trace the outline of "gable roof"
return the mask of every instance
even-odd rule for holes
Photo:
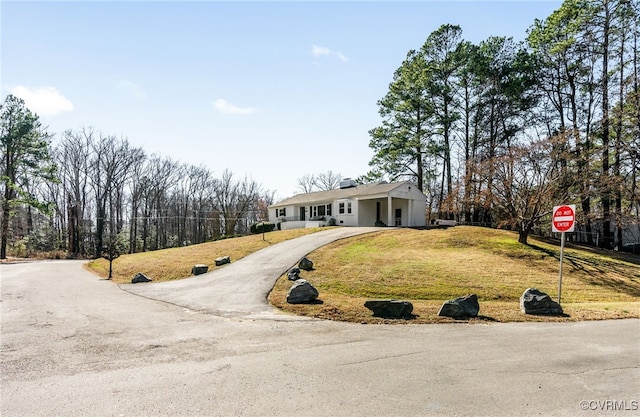
[[[299,194],[281,201],[268,207],[279,207],[297,205],[304,205],[312,203],[316,203],[331,202],[338,199],[349,198],[354,198],[382,194],[386,194],[397,188],[406,184],[414,185],[408,181],[403,182],[385,183],[376,183],[359,185],[355,187]]]

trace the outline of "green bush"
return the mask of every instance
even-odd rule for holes
[[[251,233],[256,234],[264,233],[273,231],[274,230],[276,225],[274,223],[270,222],[261,222],[250,225],[250,229]]]

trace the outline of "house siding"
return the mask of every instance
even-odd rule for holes
[[[358,226],[358,208],[357,201],[352,199],[340,199],[335,201],[334,205],[336,209],[334,213],[334,217],[335,217],[339,226],[352,226],[350,227]],[[344,213],[340,214],[340,204],[344,204]],[[351,205],[351,213],[348,212],[349,204]]]

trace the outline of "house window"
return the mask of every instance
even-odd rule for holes
[[[276,209],[276,217],[286,217],[286,208],[282,208],[280,209]]]
[[[348,203],[341,202],[338,207],[339,213],[340,214],[345,214],[345,207],[347,215],[352,213],[352,203],[350,202],[346,202]]]
[[[330,216],[332,215],[332,209],[331,204],[325,204],[327,205],[322,204],[324,205],[310,206],[310,212],[312,217]]]

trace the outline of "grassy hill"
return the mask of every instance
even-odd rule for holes
[[[481,228],[459,226],[443,230],[418,230],[404,229],[388,230],[336,242],[309,254],[316,270],[300,274],[319,290],[322,304],[310,305],[288,305],[285,300],[290,283],[284,276],[278,281],[269,298],[271,303],[288,311],[309,316],[361,322],[381,322],[362,306],[367,299],[384,298],[404,299],[414,303],[414,313],[419,316],[410,323],[451,321],[437,316],[438,309],[445,300],[473,293],[479,297],[481,320],[502,321],[549,320],[545,318],[526,316],[519,311],[519,297],[527,287],[535,287],[557,300],[559,264],[559,243],[531,238],[529,246],[517,243],[517,235],[511,232]],[[569,245],[565,249],[565,258],[563,274],[562,306],[569,317],[550,320],[572,320],[640,317],[640,257]]]
[[[209,271],[215,270],[215,259],[222,256],[229,256],[233,262],[270,245],[326,229],[327,228],[308,228],[283,231],[275,231],[264,234],[265,238],[260,234],[221,240],[186,247],[123,255],[113,261],[113,281],[117,283],[130,283],[136,273],[142,273],[151,278],[156,282],[174,280],[191,276],[191,267],[196,264],[205,264],[209,266]],[[95,259],[88,264],[89,269],[105,279],[108,275],[109,263],[103,259]]]
[[[531,238],[529,245],[519,244],[515,232],[459,226],[453,228],[433,230],[388,229],[335,242],[309,254],[316,270],[300,274],[319,290],[322,303],[310,305],[290,305],[286,303],[286,294],[292,283],[285,276],[279,279],[269,297],[271,304],[293,313],[322,318],[377,324],[385,320],[372,317],[370,311],[363,306],[365,300],[377,298],[392,298],[412,301],[417,317],[408,323],[427,323],[452,321],[436,315],[443,301],[472,293],[478,294],[481,317],[473,321],[556,321],[640,317],[640,256],[569,245],[565,248],[562,305],[569,318],[547,318],[523,315],[519,309],[519,297],[526,288],[535,287],[557,299],[560,243]],[[122,256],[114,261],[114,282],[127,283],[138,272],[142,272],[157,282],[188,277],[194,264],[203,263],[214,269],[214,258],[227,255],[234,261],[272,244],[322,230],[318,228],[269,232],[264,241],[261,234],[172,249]],[[108,274],[108,262],[100,259],[89,262],[89,269],[104,277]]]

